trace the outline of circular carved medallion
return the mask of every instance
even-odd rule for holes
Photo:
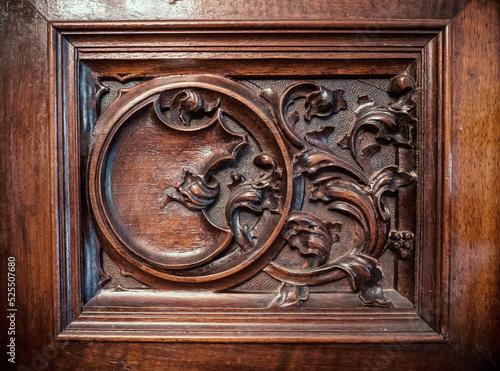
[[[132,88],[110,105],[99,119],[94,131],[88,168],[88,194],[94,223],[104,249],[119,266],[141,281],[157,287],[168,287],[175,281],[175,287],[194,286],[199,288],[218,289],[241,282],[267,265],[278,251],[282,244],[278,237],[288,215],[291,200],[292,176],[288,153],[264,101],[252,91],[240,84],[224,78],[204,75],[200,76],[180,76],[156,78]]]

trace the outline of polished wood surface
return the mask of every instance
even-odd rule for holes
[[[42,0],[33,0],[32,3],[43,16],[50,21],[71,20],[90,20],[95,21],[112,20],[127,20],[131,21],[180,19],[187,20],[259,20],[336,20],[341,21],[352,20],[357,21],[363,20],[433,19],[450,19],[457,15],[467,4],[468,0],[462,0],[451,2],[443,0],[434,0],[427,2],[403,2],[396,0],[381,0],[370,2],[356,0],[347,2],[339,1],[333,3],[327,0],[309,1],[305,0],[285,1],[276,1],[265,3],[259,0],[236,0],[229,5],[224,2],[216,1],[208,3],[197,1],[176,0],[159,3],[148,0],[142,0],[132,3],[113,0],[81,2],[77,0],[55,0],[50,2]],[[363,23],[361,27],[367,27]]]
[[[449,218],[448,241],[450,252],[450,284],[449,341],[465,354],[495,361],[496,367],[500,367],[500,340],[498,336],[500,325],[500,232],[498,228],[500,221],[499,157],[500,153],[498,124],[500,117],[499,95],[500,91],[500,49],[499,45],[500,29],[499,21],[500,3],[493,1],[470,3],[450,26],[454,38],[450,47],[452,56],[451,73],[452,79],[451,83],[452,99],[449,103],[451,110],[450,145],[445,150],[450,159],[451,169],[446,183],[449,188],[449,202],[445,210]]]
[[[0,113],[2,129],[0,134],[1,150],[1,172],[2,176],[0,197],[2,208],[0,219],[1,227],[0,235],[2,284],[1,289],[2,317],[7,317],[7,258],[13,255],[16,259],[16,343],[19,359],[31,358],[31,349],[38,349],[56,336],[55,325],[55,312],[48,308],[53,308],[54,282],[55,277],[51,268],[55,258],[53,254],[54,221],[51,216],[54,199],[52,183],[53,173],[53,160],[51,153],[53,133],[48,125],[49,119],[49,92],[47,22],[26,0],[14,3],[1,2],[2,23],[1,30],[1,82],[2,92]],[[2,319],[2,346],[7,349],[7,322]],[[7,367],[7,353],[1,355],[2,367]]]
[[[120,2],[33,1],[2,2],[1,104],[1,265],[7,267],[7,256],[16,256],[16,358],[23,366],[35,369],[333,369],[494,369],[500,365],[499,308],[498,156],[499,80],[499,6],[495,1],[408,3],[375,1],[302,4],[246,2],[232,8],[215,1],[205,3],[183,0],[160,4],[143,0],[132,9]],[[237,121],[249,133],[271,132],[255,139],[266,151],[251,158],[262,171],[287,169],[305,173],[318,171],[314,164],[340,160],[310,157],[289,166],[304,146],[326,151],[332,134],[339,139],[334,151],[345,151],[343,167],[373,188],[375,178],[363,174],[381,170],[379,144],[357,150],[356,133],[321,125],[297,136],[272,91],[284,92],[292,85],[313,89],[292,99],[308,101],[309,108],[316,104],[316,121],[342,114],[342,106],[314,99],[342,89],[347,96],[360,88],[335,82],[339,75],[376,85],[368,94],[385,94],[394,103],[415,90],[413,114],[422,125],[416,134],[417,156],[398,149],[398,166],[416,177],[414,185],[406,184],[389,204],[393,221],[389,229],[371,209],[368,192],[335,177],[311,182],[307,189],[323,202],[354,197],[383,238],[367,233],[364,254],[381,260],[375,266],[371,260],[337,261],[338,285],[315,291],[314,285],[327,283],[319,276],[311,281],[286,270],[306,261],[319,269],[336,257],[335,240],[343,237],[339,224],[324,222],[316,199],[306,215],[290,192],[299,185],[280,175],[280,193],[288,201],[265,200],[279,219],[289,214],[281,240],[295,256],[272,261],[279,249],[274,245],[254,258],[214,264],[208,271],[222,276],[197,292],[206,271],[195,270],[225,248],[222,236],[220,247],[205,244],[191,256],[158,260],[151,245],[135,242],[115,243],[124,233],[141,242],[169,224],[140,226],[133,220],[143,201],[158,204],[146,217],[152,219],[170,209],[207,223],[207,230],[177,230],[187,239],[211,235],[210,217],[200,216],[220,197],[230,198],[208,177],[215,163],[245,141],[242,133],[232,135],[215,115],[217,98],[205,80],[165,95],[147,119],[135,113],[109,147],[116,156],[109,161],[105,136],[90,134],[99,116],[104,132],[114,126],[112,101],[131,102],[163,76],[219,74],[220,85],[263,108],[261,113],[236,106],[240,103],[221,103]],[[183,130],[198,124],[206,137],[219,136],[228,148],[212,157],[205,154],[220,150],[208,140],[190,173],[174,172],[147,188],[159,197],[147,197],[137,189],[159,175],[160,168],[153,171],[159,152],[170,159],[176,148],[162,149],[163,135],[182,150],[195,154],[200,147],[188,147],[189,135],[172,136],[171,116]],[[235,249],[267,249],[257,232],[250,239],[244,229],[248,215],[228,219],[222,231],[230,236]],[[235,194],[256,197],[248,160],[243,171],[232,178]],[[289,79],[256,98],[250,97],[266,79],[282,80]],[[406,138],[380,123],[375,131],[392,143]],[[100,211],[112,204],[102,185],[118,209],[117,220],[105,219]],[[186,291],[164,296],[163,289],[187,280]],[[378,265],[386,275],[381,285],[386,296],[379,296],[377,286]],[[277,222],[256,231],[267,239]],[[364,269],[371,272],[365,284],[355,276]],[[350,274],[352,287],[361,292],[362,301],[352,292],[344,273]],[[3,317],[1,345],[4,349],[7,323]],[[286,147],[298,150],[289,158],[280,154]],[[360,153],[380,159],[378,163],[361,158]],[[286,202],[293,201],[296,212],[288,213]],[[8,293],[2,277],[2,305]],[[351,128],[364,127],[353,115]],[[244,82],[252,93],[233,86]],[[95,174],[104,174],[104,180],[93,181]],[[377,108],[364,114],[385,114]],[[136,157],[148,166],[134,166]],[[268,189],[278,186],[271,176]],[[115,223],[113,239],[107,228]],[[339,205],[356,217],[360,213]],[[301,115],[312,117],[306,106]],[[87,185],[98,191],[85,193]],[[95,249],[98,240],[105,252]],[[172,279],[177,273],[188,279]],[[319,87],[330,84],[328,93]],[[125,180],[129,173],[136,183]]]

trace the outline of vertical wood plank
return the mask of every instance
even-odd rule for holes
[[[496,362],[496,368],[500,365],[500,276],[500,132],[499,128],[500,110],[500,61],[499,38],[500,3],[496,1],[474,1],[452,22],[452,119],[449,185],[450,189],[450,244],[451,248],[450,267],[450,290],[449,341],[460,350],[476,359],[491,358]]]
[[[7,322],[7,259],[10,255],[16,259],[15,341],[16,347],[16,363],[31,367],[42,364],[36,360],[50,344],[55,335],[53,331],[54,313],[52,309],[53,293],[53,258],[52,254],[53,222],[51,215],[52,192],[51,185],[51,135],[49,127],[47,43],[47,22],[26,0],[0,2],[0,88],[0,236],[1,256],[0,260],[1,330],[0,340],[2,351],[0,358],[3,365],[13,366],[6,358]]]

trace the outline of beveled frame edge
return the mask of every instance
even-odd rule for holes
[[[334,342],[390,342],[395,341],[442,342],[447,330],[448,294],[449,216],[448,174],[451,166],[445,161],[450,145],[450,78],[449,74],[450,40],[449,20],[402,20],[398,21],[322,22],[154,22],[126,22],[127,27],[122,28],[123,22],[55,22],[49,25],[49,51],[51,118],[54,191],[53,216],[55,237],[54,248],[54,285],[56,289],[54,334],[60,339],[87,340],[97,337],[101,340],[177,341],[180,337],[116,337],[96,332],[78,335],[68,333],[65,329],[78,318],[82,311],[80,274],[70,267],[80,267],[79,256],[78,211],[79,189],[77,151],[79,147],[77,135],[78,125],[78,101],[70,99],[78,96],[77,92],[79,49],[66,39],[65,35],[98,35],[115,31],[154,31],[156,26],[161,30],[181,32],[192,29],[197,31],[209,29],[214,30],[226,27],[230,30],[243,29],[247,32],[264,31],[268,33],[285,31],[295,35],[299,32],[313,33],[317,30],[352,34],[363,32],[359,27],[375,27],[377,32],[386,32],[397,37],[402,32],[416,37],[433,36],[420,50],[420,70],[423,103],[421,117],[432,122],[437,133],[423,133],[420,138],[423,142],[435,140],[434,134],[438,137],[435,151],[420,151],[418,162],[427,168],[436,167],[435,181],[429,186],[422,181],[424,171],[419,170],[421,185],[418,198],[421,202],[421,212],[418,220],[420,237],[423,242],[431,223],[425,221],[422,216],[429,212],[435,214],[438,222],[433,226],[440,226],[434,234],[434,242],[431,247],[420,247],[416,286],[419,292],[415,304],[421,317],[439,333],[418,336],[414,333],[393,333],[391,338],[372,333],[360,335],[310,337],[310,341]],[[234,334],[226,337],[182,337],[182,341],[234,341],[241,338]],[[270,335],[242,340],[250,342],[282,341],[280,337]],[[425,270],[432,269],[432,279],[426,281],[422,272],[422,266],[426,260],[433,261]],[[435,196],[432,203],[423,202],[424,186],[426,190]],[[303,338],[291,336],[282,342],[304,342]],[[358,51],[369,50],[361,46]],[[74,94],[68,94],[71,89]],[[433,282],[439,287],[433,287]]]
[[[81,285],[79,279],[79,273],[72,270],[73,266],[79,267],[79,261],[78,257],[79,245],[78,231],[79,221],[74,219],[79,215],[78,208],[79,181],[76,157],[77,142],[77,121],[74,101],[68,102],[67,99],[75,96],[67,94],[68,89],[75,89],[74,84],[76,71],[75,62],[77,60],[75,48],[69,43],[49,23],[48,32],[48,42],[50,113],[50,127],[53,141],[51,145],[53,187],[52,214],[54,229],[54,273],[53,284],[55,296],[54,301],[55,305],[54,330],[56,335],[75,319],[81,309]],[[70,138],[74,139],[73,143]]]
[[[61,32],[86,33],[90,31],[126,31],[137,30],[141,31],[186,30],[204,30],[208,29],[217,30],[252,30],[271,30],[284,29],[311,32],[318,29],[355,31],[357,29],[375,27],[385,30],[406,30],[416,32],[426,31],[439,32],[450,23],[451,19],[402,19],[380,20],[344,20],[340,21],[326,20],[309,20],[305,21],[297,20],[283,20],[277,21],[257,21],[253,20],[245,21],[194,20],[150,21],[53,21],[52,25]]]
[[[422,118],[432,125],[432,132],[422,133],[422,145],[429,144],[431,150],[421,152],[418,158],[421,168],[419,172],[420,181],[422,185],[419,192],[420,208],[420,215],[418,221],[421,245],[427,244],[431,246],[426,252],[419,255],[420,261],[417,273],[417,289],[419,290],[417,307],[421,316],[437,331],[442,335],[446,337],[447,330],[449,294],[449,257],[451,250],[449,239],[450,224],[449,209],[449,176],[452,169],[448,160],[451,143],[450,131],[451,127],[451,98],[450,53],[451,37],[450,25],[448,25],[422,49],[422,87],[432,87],[423,91]],[[429,186],[423,179],[425,173],[427,179],[432,178],[434,184]],[[432,272],[424,274],[423,266],[433,268]],[[429,221],[430,216],[435,218]],[[434,149],[431,143],[435,143]],[[423,198],[427,194],[427,199]]]

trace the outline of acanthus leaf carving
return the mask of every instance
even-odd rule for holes
[[[247,181],[242,174],[233,173],[230,188],[230,193],[226,208],[226,218],[231,230],[234,234],[236,243],[246,251],[254,247],[255,243],[252,235],[249,226],[241,223],[240,216],[241,209],[247,209],[259,214],[268,209],[272,213],[280,213],[282,196],[279,193],[279,183],[282,177],[281,169],[278,168],[273,156],[267,153],[262,153],[254,158],[254,164],[265,171],[258,179],[251,182]]]
[[[242,104],[261,103],[251,96],[238,100],[238,93],[219,99],[222,90],[193,87],[179,88],[180,84],[164,91],[158,89],[150,101],[159,120],[169,128],[163,131],[183,133],[178,147],[196,155],[175,165],[184,172],[176,178],[169,177],[164,195],[160,202],[162,208],[174,200],[195,213],[178,206],[171,209],[179,215],[193,217],[223,231],[213,239],[219,245],[206,247],[210,251],[199,258],[165,262],[166,270],[180,272],[173,281],[184,279],[184,269],[190,269],[201,276],[209,277],[218,264],[227,264],[226,271],[230,271],[237,255],[250,257],[272,238],[277,241],[268,255],[264,271],[281,281],[282,285],[273,306],[297,306],[308,298],[309,286],[320,285],[346,277],[367,305],[388,305],[379,282],[383,274],[376,261],[388,247],[402,258],[409,256],[409,232],[388,232],[394,227],[385,193],[394,192],[416,180],[416,173],[399,171],[399,166],[376,163],[372,166],[372,159],[387,143],[412,148],[415,126],[413,94],[415,85],[410,77],[401,75],[391,80],[389,94],[399,100],[378,107],[368,96],[361,96],[352,131],[340,142],[352,155],[337,148],[331,149],[332,136],[337,137],[336,127],[343,129],[345,125],[318,123],[347,108],[343,89],[331,90],[314,82],[299,82],[290,86],[280,95],[270,91],[262,93],[273,108],[274,123],[269,111],[260,111],[252,105],[250,118],[235,118]],[[350,230],[341,228],[347,216],[353,223],[356,243],[342,240],[343,248],[350,243],[352,248],[342,257],[335,256],[333,246]],[[203,137],[208,149],[198,151],[197,146],[181,146],[188,136]],[[242,134],[247,128],[269,128],[277,142],[260,137],[260,142],[251,130]],[[374,134],[375,142],[363,143],[364,133]],[[280,250],[287,249],[285,259],[272,260]],[[290,256],[301,260],[293,262],[293,270],[285,265]],[[236,161],[237,153],[245,144],[250,147]],[[279,220],[281,224],[275,229],[265,224]],[[236,82],[222,81],[237,90]],[[278,127],[289,142],[281,141]],[[194,287],[199,278],[195,274],[191,279]],[[315,208],[323,208],[323,213],[313,214]],[[133,88],[121,100],[135,93]],[[303,187],[292,194],[292,185],[298,188]],[[255,127],[252,121],[262,119]],[[336,120],[349,115],[338,115]]]
[[[390,304],[390,300],[385,297],[382,288],[379,283],[383,276],[382,271],[376,265],[377,261],[375,258],[363,255],[350,255],[338,260],[333,266],[346,272],[348,275],[350,283],[353,289],[359,292],[359,296],[366,305],[377,306],[386,306]]]
[[[356,112],[356,120],[350,133],[345,135],[339,144],[343,149],[348,149],[353,157],[362,169],[371,175],[372,171],[372,167],[371,163],[373,156],[381,150],[380,144],[392,143],[396,146],[400,146],[409,148],[413,148],[414,144],[414,128],[416,124],[416,120],[409,111],[414,107],[412,92],[415,86],[413,80],[405,75],[398,75],[391,80],[391,92],[401,98],[396,102],[383,106],[376,106],[374,101],[365,95],[359,97]],[[370,133],[374,135],[376,142],[363,146],[362,141],[364,133]]]
[[[328,260],[333,243],[340,241],[338,232],[341,230],[341,223],[323,223],[323,221],[313,215],[301,212],[293,212],[288,219],[286,230],[284,237],[293,248],[297,248],[302,255],[316,257],[318,261],[316,265],[323,265]]]
[[[95,84],[96,93],[95,91],[96,112],[96,113],[98,117],[101,113],[101,101],[103,96],[109,93],[110,89],[106,86],[104,85],[100,78],[97,78]]]
[[[305,107],[306,111],[305,118],[309,122],[314,116],[321,117],[326,117],[334,113],[336,113],[341,109],[347,108],[347,104],[343,96],[344,91],[340,89],[333,91],[330,90],[321,86],[317,86],[315,90],[310,93],[306,96]],[[301,96],[298,94],[291,99],[296,99]]]
[[[387,205],[385,205],[382,197],[385,192],[394,192],[400,187],[406,186],[416,179],[416,175],[398,171],[397,166],[393,165],[380,170],[371,179],[368,186],[362,187],[354,182],[337,177],[327,177],[316,180],[313,184],[314,187],[310,197],[313,200],[320,200],[326,203],[335,202],[329,205],[329,209],[342,211],[348,213],[359,221],[365,231],[367,242],[361,251],[372,256],[380,256],[383,251],[383,246],[387,237],[387,225],[390,220],[390,216]]]
[[[180,203],[191,210],[199,211],[204,209],[215,202],[220,193],[220,187],[219,182],[211,176],[209,181],[206,181],[204,177],[192,174],[190,171],[184,170],[183,181],[174,187],[170,188],[166,191],[167,194],[165,198],[162,202],[161,207],[164,208],[169,201],[176,201]]]
[[[343,97],[344,90],[340,89],[332,91],[313,82],[299,82],[289,87],[280,97],[275,93],[265,89],[260,95],[268,101],[272,108],[274,116],[277,122],[284,134],[291,144],[298,148],[304,148],[304,144],[302,140],[296,132],[294,127],[301,117],[297,110],[288,113],[290,106],[299,99],[305,99],[305,108],[304,119],[309,122],[314,116],[323,118],[329,116],[347,108],[347,103]]]
[[[396,76],[391,79],[389,92],[399,98],[397,102],[391,104],[391,108],[395,110],[404,112],[408,112],[415,107],[415,103],[413,99],[413,92],[415,89],[415,82],[407,75],[402,74]]]
[[[184,125],[189,126],[192,119],[200,118],[206,115],[212,114],[219,105],[219,101],[207,104],[198,93],[192,90],[183,90],[175,95],[171,104],[170,105],[170,109],[173,121],[179,121]]]
[[[200,211],[205,209],[216,201],[220,193],[220,185],[218,180],[209,173],[218,166],[227,161],[235,160],[237,154],[241,147],[247,144],[246,134],[243,135],[234,133],[223,124],[223,114],[219,108],[212,119],[206,124],[200,127],[194,128],[197,132],[212,130],[214,136],[226,135],[229,139],[227,148],[228,152],[224,151],[218,151],[210,158],[210,162],[201,167],[203,175],[195,174],[188,169],[184,169],[182,182],[166,190],[166,196],[162,199],[160,207],[163,208],[171,201],[176,201],[193,211]],[[162,120],[163,123],[174,130],[185,131],[183,127],[174,126],[174,127]],[[156,111],[159,116],[158,109],[158,98],[156,107]],[[178,97],[180,93],[175,96]]]
[[[328,137],[331,135],[335,128],[332,126],[326,126],[319,130],[308,132],[305,137],[307,142],[323,150],[328,152],[329,150],[328,143],[327,145]]]
[[[278,294],[274,300],[271,306],[280,307],[290,307],[299,306],[302,302],[307,300],[309,295],[309,288],[306,286],[299,286],[283,283],[280,288]]]
[[[345,172],[366,183],[368,182],[368,178],[364,173],[364,172],[351,165],[344,160],[324,151],[316,149],[308,149],[296,156],[294,166],[294,170],[296,174],[300,174],[305,173],[310,174],[314,174],[322,169],[329,168],[334,168],[340,171]]]
[[[221,290],[241,281],[239,271],[248,276],[263,268],[255,261],[270,260],[276,249],[269,240],[277,239],[291,204],[292,173],[285,144],[273,122],[269,110],[260,108],[262,101],[248,88],[230,79],[210,75],[158,77],[137,85],[111,103],[96,125],[92,139],[88,170],[89,199],[99,238],[110,257],[137,279],[154,287],[189,288],[202,287],[209,290]],[[236,168],[228,184],[224,184],[232,167]],[[248,171],[238,172],[240,165],[247,167]],[[175,201],[183,206],[170,205]],[[131,175],[125,182],[125,174]]]
[[[220,108],[219,110],[220,101],[211,102],[207,103],[198,92],[191,89],[187,89],[179,92],[172,97],[167,94],[160,94],[155,104],[155,110],[159,119],[165,124],[170,127],[179,130],[188,130],[186,131],[197,130],[207,127],[211,125],[214,117],[222,115]],[[167,118],[166,112],[170,112],[170,119]],[[197,121],[196,125],[192,125],[193,120]]]
[[[270,275],[290,285],[300,286],[321,284],[344,277],[342,272],[348,276],[352,287],[359,292],[364,303],[368,305],[387,306],[391,302],[384,295],[379,281],[382,277],[382,271],[376,265],[377,259],[385,249],[390,223],[390,213],[382,197],[385,192],[394,192],[400,187],[408,185],[416,179],[415,173],[400,172],[397,165],[390,165],[372,174],[371,159],[381,148],[378,143],[360,148],[360,137],[362,132],[369,131],[379,135],[379,139],[385,139],[398,145],[412,146],[412,131],[416,120],[407,111],[413,108],[411,93],[415,86],[409,86],[412,79],[396,78],[392,80],[392,93],[405,96],[391,106],[383,107],[375,107],[373,101],[366,96],[360,97],[357,118],[351,134],[345,137],[343,143],[351,144],[352,154],[362,170],[351,165],[334,154],[327,144],[328,137],[333,131],[333,127],[327,127],[307,133],[299,148],[306,149],[296,156],[294,170],[296,174],[306,173],[313,176],[321,170],[330,168],[350,176],[327,176],[314,180],[309,199],[313,201],[321,201],[326,204],[328,209],[348,215],[358,221],[365,233],[365,237],[362,246],[353,248],[351,253],[330,262],[328,257],[331,240],[326,232],[327,228],[332,222],[320,220],[314,217],[308,216],[308,224],[302,220],[306,217],[297,211],[289,216],[285,238],[291,246],[299,249],[302,254],[318,255],[319,261],[317,267],[305,266],[300,269],[290,269],[273,262],[264,270]]]
[[[104,271],[103,264],[103,255],[104,251],[100,245],[98,248],[98,253],[97,266],[99,278],[98,287],[101,288],[108,283],[111,279],[111,277]]]
[[[330,176],[319,179],[313,182],[313,188],[309,197],[313,200],[321,201],[328,204],[328,209],[348,214],[359,222],[365,233],[365,238],[362,246],[353,248],[352,253],[328,263],[325,246],[330,242],[325,232],[327,223],[314,217],[297,214],[290,214],[286,235],[290,243],[290,238],[307,227],[312,227],[302,240],[292,240],[292,245],[301,247],[302,251],[307,251],[310,241],[314,242],[315,253],[319,254],[321,263],[317,268],[309,268],[302,270],[291,270],[272,263],[266,270],[268,274],[289,284],[302,285],[314,285],[324,283],[340,276],[335,275],[335,270],[343,270],[350,276],[352,287],[360,292],[360,296],[367,305],[387,305],[391,302],[384,297],[382,289],[378,283],[382,276],[382,272],[376,265],[376,257],[382,255],[387,239],[390,216],[382,198],[385,192],[394,192],[400,187],[408,185],[415,180],[415,175],[398,171],[397,166],[389,166],[374,174],[366,186],[362,186],[351,180],[347,180],[337,176]],[[298,218],[302,223],[302,228],[296,226]]]

